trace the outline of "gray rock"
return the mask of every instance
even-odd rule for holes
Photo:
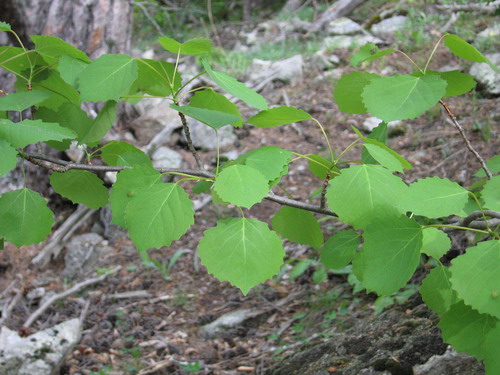
[[[363,30],[362,26],[359,24],[346,17],[340,17],[330,22],[326,29],[327,34],[332,35],[345,35],[361,33]]]
[[[304,61],[302,55],[296,55],[287,59],[276,61],[271,61],[256,59],[254,59],[250,67],[250,81],[257,83],[259,83],[265,80],[279,80],[287,83],[294,84],[299,82],[303,79]]]
[[[192,140],[195,147],[207,150],[215,150],[217,147],[217,139],[215,131],[207,125],[190,118],[187,119]],[[222,127],[218,130],[219,146],[221,148],[231,145],[236,141],[236,136],[231,125]]]
[[[182,164],[182,156],[177,152],[167,147],[161,146],[152,154],[153,166],[156,168],[180,168]]]
[[[478,34],[476,40],[480,40],[498,38],[500,35],[500,23],[497,23],[485,29]]]
[[[466,354],[462,353],[458,353],[449,346],[445,353],[442,355],[433,355],[425,364],[414,366],[413,370],[415,375],[444,375],[442,374],[451,375],[484,375],[484,372],[478,364],[477,359]]]
[[[128,233],[125,229],[120,226],[111,223],[112,219],[112,213],[108,205],[99,210],[99,216],[100,220],[104,227],[104,237],[112,243],[116,242],[128,237]]]
[[[166,128],[172,132],[176,129],[181,127],[182,124],[177,111],[169,107],[168,101],[160,98],[152,98],[140,101],[135,107],[140,115],[136,120],[135,118],[133,125],[137,139],[140,144],[146,144],[158,133]]]
[[[94,267],[102,256],[112,250],[104,239],[96,233],[86,233],[86,234],[75,236],[66,246],[67,251],[65,257],[65,268],[63,272],[63,277],[74,278],[83,274]]]
[[[81,333],[81,324],[79,319],[72,319],[45,330],[24,338],[19,336],[16,332],[11,330],[4,326],[1,330],[0,335],[0,373],[3,375],[54,375],[59,374],[59,370],[66,357],[73,349],[75,345],[79,342]]]
[[[240,325],[248,319],[250,318],[250,314],[252,313],[252,309],[244,309],[231,312],[224,314],[214,321],[210,323],[203,326],[201,330],[203,336],[208,337],[213,337],[220,333],[232,328],[234,328]]]
[[[407,130],[407,124],[402,121],[398,120],[396,121],[392,121],[388,123],[387,129],[388,135],[401,134],[405,134]],[[378,118],[372,116],[364,120],[362,124],[361,128],[367,132],[371,132],[375,128],[383,121]]]
[[[371,28],[371,32],[377,36],[384,38],[391,37],[395,32],[400,31],[405,27],[408,18],[405,16],[396,16],[389,18],[385,19],[378,23],[373,25]]]
[[[500,72],[495,72],[488,64],[484,63],[474,63],[471,68],[469,73],[476,78],[479,83],[484,86],[486,93],[494,95],[500,95]],[[486,56],[492,63],[498,67],[500,66],[500,53],[494,53],[492,54],[487,54]]]
[[[363,35],[356,35],[352,36],[342,35],[327,37],[323,39],[323,47],[330,49],[344,49],[357,47],[362,46],[368,43],[380,44],[384,42],[380,39],[369,34]]]
[[[322,49],[313,54],[309,59],[309,64],[315,67],[319,70],[327,70],[332,68],[338,65],[340,61],[340,59],[337,55],[333,54],[327,49]]]

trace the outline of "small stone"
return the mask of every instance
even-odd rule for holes
[[[153,166],[156,168],[180,168],[182,164],[182,156],[177,152],[167,147],[161,146],[152,154]]]
[[[488,64],[484,63],[474,63],[470,69],[470,74],[476,78],[480,85],[484,87],[484,91],[489,94],[496,95],[500,95],[500,72],[495,72]],[[492,54],[486,54],[486,56],[491,62],[493,64],[500,67],[500,53],[494,53]]]
[[[363,30],[362,26],[348,18],[344,17],[340,17],[330,22],[326,29],[326,32],[331,35],[343,35],[354,34],[362,32]]]
[[[385,38],[393,36],[395,32],[400,31],[405,28],[408,18],[405,16],[396,16],[389,18],[385,19],[378,23],[373,25],[370,31],[377,36]]]

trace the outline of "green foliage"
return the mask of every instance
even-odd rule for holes
[[[108,201],[108,189],[103,186],[103,181],[94,174],[88,171],[82,170],[71,170],[64,173],[55,172],[51,175],[50,180],[51,185],[57,193],[69,199],[74,203],[81,203],[92,209],[97,209],[106,205]]]
[[[283,237],[291,241],[303,244],[307,244],[313,247],[318,248],[322,245],[324,240],[319,223],[310,212],[295,208],[286,206],[284,206],[274,215],[271,221],[273,229]]]
[[[207,230],[199,244],[199,256],[209,272],[222,281],[227,281],[236,286],[246,295],[253,286],[270,278],[279,270],[283,262],[284,250],[281,241],[275,232],[269,230],[267,224],[254,219],[238,218],[231,218],[223,221],[219,221],[216,227]]]
[[[264,128],[310,120],[324,131],[324,127],[308,113],[290,106],[270,108],[261,95],[225,73],[213,70],[207,60],[202,60],[204,71],[220,89],[260,111],[255,115],[244,119],[237,105],[215,90],[204,87],[186,91],[186,82],[173,63],[109,54],[92,61],[82,52],[58,38],[34,35],[35,50],[27,50],[23,47],[0,47],[0,68],[16,76],[16,92],[0,97],[0,174],[8,173],[21,158],[54,170],[49,182],[55,191],[75,202],[97,209],[110,202],[113,223],[127,229],[143,262],[158,269],[168,279],[174,264],[185,251],[178,251],[169,261],[150,257],[147,249],[168,246],[178,239],[194,224],[193,202],[183,188],[184,181],[198,180],[192,194],[209,191],[216,203],[236,205],[241,216],[220,221],[205,232],[199,244],[199,256],[209,272],[222,281],[228,281],[246,294],[256,285],[273,277],[282,267],[285,254],[280,237],[320,249],[320,260],[302,259],[294,265],[289,279],[297,277],[313,267],[312,281],[319,284],[328,278],[328,272],[344,273],[352,269],[349,279],[357,291],[364,289],[380,294],[375,304],[378,312],[387,304],[403,300],[416,289],[409,283],[423,254],[435,258],[430,263],[438,265],[426,276],[420,289],[424,301],[439,315],[444,340],[456,348],[484,360],[488,375],[498,373],[499,302],[500,236],[498,227],[462,228],[447,222],[446,216],[500,209],[500,176],[480,180],[469,190],[447,179],[428,177],[408,185],[393,172],[404,174],[412,165],[387,145],[387,121],[416,118],[446,97],[464,94],[476,85],[469,75],[456,71],[441,72],[418,68],[416,73],[386,77],[362,71],[351,72],[340,79],[333,93],[340,110],[349,113],[371,113],[384,121],[366,137],[354,127],[358,138],[336,158],[327,138],[328,158],[314,153],[302,155],[271,145],[248,151],[234,160],[221,164],[218,151],[215,172],[168,170],[164,173],[183,176],[167,184],[145,153],[127,142],[111,141],[103,145],[103,139],[116,121],[116,108],[120,101],[161,97],[177,111],[200,121],[216,131],[223,126],[241,127],[243,123]],[[19,246],[42,242],[47,237],[54,223],[53,214],[42,196],[26,187],[0,195],[0,243],[7,241]],[[302,202],[290,202],[271,191],[287,173],[294,154],[308,160],[310,170],[318,179],[312,195],[322,202],[312,207]],[[59,162],[65,168],[56,168],[24,148],[42,142],[65,151],[73,140],[85,151],[86,164]],[[479,242],[452,261],[448,268],[438,261],[451,247],[450,237],[438,228],[446,226],[476,231]],[[205,54],[211,51],[211,42],[200,38],[181,43],[163,36],[159,41],[165,49],[175,54]],[[453,54],[465,59],[492,64],[481,53],[457,36],[447,34],[443,41]],[[269,199],[282,202],[283,206],[270,220],[273,230],[264,222],[246,217],[247,210],[270,195]],[[353,229],[342,229],[325,242],[320,223],[310,211],[326,214]],[[356,52],[351,61],[354,66],[379,58],[388,58],[394,49],[378,50],[374,45],[367,45]],[[119,172],[110,192],[94,173],[91,163]],[[89,117],[81,108],[87,102],[104,102],[95,119]],[[36,120],[24,113],[21,121],[13,122],[9,112],[22,112],[31,107],[36,110]],[[360,160],[342,161],[343,156],[354,147],[362,147]],[[498,154],[486,163],[495,175],[500,171]],[[8,24],[0,21],[0,31],[13,32]],[[183,106],[178,104],[193,93]],[[485,174],[478,172],[475,177],[484,178]]]

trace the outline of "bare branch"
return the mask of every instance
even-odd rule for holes
[[[108,276],[117,272],[121,269],[121,266],[118,266],[98,277],[89,279],[74,285],[73,287],[65,291],[55,295],[50,298],[33,313],[28,318],[23,325],[22,329],[27,329],[53,304],[57,301],[70,295],[86,287],[97,283],[104,280]]]
[[[448,4],[436,5],[437,8],[448,11],[473,11],[487,13],[493,13],[496,9],[500,7],[500,1],[496,0],[498,1],[493,1],[486,4],[479,4],[475,2],[471,2],[468,4]]]
[[[473,147],[467,137],[463,128],[456,119],[455,115],[451,112],[449,108],[443,100],[441,100],[438,102],[442,105],[451,121],[451,124],[456,128],[463,139],[466,145],[469,150],[476,158],[480,163],[487,176],[488,180],[492,178],[492,174],[486,164],[484,160],[481,156]]]
[[[200,159],[192,141],[190,134],[190,132],[185,115],[183,114],[184,113],[178,112],[179,116],[181,119],[183,129],[189,149],[195,159],[198,168],[202,169],[202,165]]]

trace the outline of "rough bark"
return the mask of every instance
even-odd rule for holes
[[[0,12],[3,21],[9,22],[20,36],[27,42],[29,35],[38,34],[57,36],[74,45],[94,58],[105,53],[113,53],[124,52],[129,49],[132,22],[131,18],[132,14],[130,3],[126,0],[1,0],[0,5]]]

